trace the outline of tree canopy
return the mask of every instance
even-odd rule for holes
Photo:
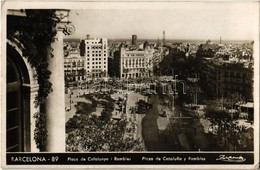
[[[127,126],[128,122],[127,122],[126,118],[119,120],[120,121],[108,120],[104,121],[95,115],[90,115],[92,116],[77,118],[77,126],[74,130],[67,134],[66,145],[66,150],[72,152],[89,152],[93,151],[97,152],[102,151],[144,151],[144,146],[140,140],[134,138],[133,133],[134,135],[134,124]]]

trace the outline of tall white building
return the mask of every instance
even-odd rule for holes
[[[88,35],[86,40],[84,40],[85,44],[85,63],[86,77],[89,78],[96,78],[107,77],[108,65],[108,42],[106,38],[89,38],[89,36]]]
[[[126,48],[122,47],[120,52],[120,78],[134,78],[149,77],[153,75],[153,56],[154,50],[149,48],[150,49],[146,48],[145,50],[130,50]]]

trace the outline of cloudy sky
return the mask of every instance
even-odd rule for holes
[[[84,4],[81,9],[78,6],[70,12],[70,18],[77,31],[68,38],[85,38],[87,33],[94,37],[105,37],[110,39],[123,38],[131,38],[131,34],[136,34],[141,39],[155,39],[159,38],[162,39],[162,32],[166,31],[166,39],[219,39],[220,35],[222,39],[231,40],[254,40],[258,35],[258,30],[259,8],[257,2],[244,3],[240,2],[240,3],[233,2],[229,3],[225,2],[212,3],[208,2],[188,2],[184,3],[172,2],[164,2],[160,3],[156,2],[140,3],[136,2],[112,3],[97,3],[89,2]]]

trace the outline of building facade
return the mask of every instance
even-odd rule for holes
[[[86,72],[86,78],[98,78],[107,77],[108,67],[108,42],[106,38],[90,38],[88,37],[85,41],[85,65],[84,65]]]
[[[219,64],[221,63],[215,63],[210,59],[204,59],[200,64],[200,77],[201,87],[203,87],[206,92],[212,97],[231,97],[233,93],[234,94],[238,94],[242,96],[245,100],[253,99],[253,69],[251,68],[247,68],[241,63],[234,63],[226,62]]]
[[[66,82],[70,82],[81,81],[86,79],[85,72],[84,63],[85,65],[85,58],[80,56],[80,52],[76,51],[77,52],[70,52],[68,56],[64,58],[64,66],[65,80]]]
[[[126,48],[122,47],[120,50],[120,63],[119,67],[120,71],[120,78],[136,78],[149,77],[153,75],[153,55],[154,51],[153,49],[137,50],[130,50]]]

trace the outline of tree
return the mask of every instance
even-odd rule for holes
[[[67,135],[66,146],[66,150],[72,152],[84,152],[93,151],[97,152],[102,151],[137,151],[144,150],[144,146],[140,140],[136,140],[133,136],[127,134],[133,133],[132,128],[127,127],[127,122],[125,118],[118,121],[108,120],[109,121],[104,121],[99,118],[95,115],[90,116],[79,122],[81,128],[78,128],[74,130]]]
[[[227,110],[224,110],[222,101],[218,99],[217,100],[209,101],[207,104],[205,112],[205,116],[209,118],[213,126],[217,125],[219,133],[221,133],[223,127],[222,125],[226,123],[226,122],[231,120],[231,117]]]
[[[100,119],[104,121],[109,121],[111,119],[112,113],[105,109],[101,111],[101,114]]]
[[[226,98],[224,104],[225,102],[225,104],[228,108],[233,109],[235,108],[235,104],[239,102],[244,101],[244,100],[241,94],[237,93],[233,93],[235,94],[232,94]]]
[[[205,112],[205,116],[209,118],[212,124],[213,130],[215,126],[215,129],[214,134],[218,137],[218,141],[224,139],[223,149],[226,150],[252,150],[251,144],[253,143],[253,135],[250,135],[250,132],[247,132],[245,126],[241,126],[239,125],[231,119],[231,117],[230,113],[226,110],[224,110],[224,104],[223,104],[226,99],[216,99],[218,100],[209,101],[206,108]],[[231,149],[230,146],[234,146]]]

